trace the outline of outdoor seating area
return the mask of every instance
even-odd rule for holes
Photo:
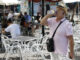
[[[48,34],[47,34],[43,37],[40,31],[40,28],[38,31],[37,29],[35,35],[37,36],[33,37],[27,36],[28,37],[24,36],[20,36],[14,39],[10,38],[6,37],[8,36],[2,35],[1,36],[3,45],[2,45],[5,49],[5,54],[4,52],[1,56],[0,54],[0,57],[4,59],[5,57],[6,60],[14,58],[18,58],[17,57],[21,60],[50,60],[50,53],[47,51],[46,46],[46,41],[48,37]],[[78,38],[79,33],[78,35],[79,29],[79,28],[75,28],[79,26],[80,25],[75,25],[77,26],[74,26],[74,38],[75,46],[74,47],[75,57],[78,56],[80,56],[80,51],[79,48],[80,50],[79,44],[80,46],[79,36]],[[44,29],[46,29],[46,33],[50,32],[49,31],[47,27]],[[75,29],[77,29],[77,31],[75,31]]]
[[[80,1],[78,0],[0,0],[0,60],[80,60]]]

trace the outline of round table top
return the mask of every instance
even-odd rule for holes
[[[11,38],[11,41],[32,41],[37,39],[38,38],[27,36],[20,36],[16,38]]]

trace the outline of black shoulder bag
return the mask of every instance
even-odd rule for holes
[[[47,44],[47,48],[48,52],[54,52],[55,51],[54,38],[55,35],[57,30],[59,27],[65,20],[63,21],[61,21],[55,30],[51,38],[48,38],[46,44]]]

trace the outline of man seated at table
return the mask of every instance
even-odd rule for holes
[[[16,37],[20,36],[21,32],[20,31],[20,26],[17,24],[13,24],[10,18],[7,22],[8,26],[8,27],[2,30],[2,33],[10,32],[12,38],[16,38]]]
[[[26,30],[25,34],[26,33],[28,35],[33,36],[34,31],[34,27],[31,19],[32,19],[30,15],[28,14],[26,13],[28,12],[24,12],[25,23],[24,23]]]

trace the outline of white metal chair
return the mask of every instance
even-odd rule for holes
[[[41,39],[37,40],[36,38],[36,41],[31,41],[27,43],[29,44],[24,44],[23,46],[25,47],[23,51],[23,55],[22,53],[23,57],[23,60],[27,59],[30,60],[39,60],[40,59],[45,60],[49,60],[45,58],[46,54],[49,55],[49,52],[47,52],[45,43],[46,41],[45,42],[46,37],[45,39]],[[31,44],[32,44],[32,45],[31,46]],[[24,59],[24,57],[25,57],[25,58]]]
[[[5,48],[5,54],[3,58],[7,58],[5,59],[8,60],[12,57],[16,58],[14,57],[20,57],[20,60],[22,59],[21,53],[21,49],[19,45],[14,45],[11,43],[11,39],[10,39],[4,35],[2,35],[1,38],[2,38],[2,42]],[[16,50],[16,51],[15,52],[15,50]]]

